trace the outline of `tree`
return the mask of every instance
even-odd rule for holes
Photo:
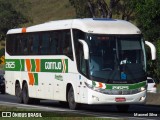
[[[160,31],[159,33],[160,27],[160,0],[142,0],[137,2],[135,12],[136,18],[136,22],[138,26],[141,30],[144,35],[145,39],[152,42],[156,45],[157,53],[157,59],[156,61],[152,61],[148,60],[148,75],[150,75],[152,77],[160,78]]]
[[[74,6],[76,11],[77,17],[99,17],[112,18],[112,14],[116,15],[117,16],[121,16],[121,19],[125,20],[129,20],[132,19],[132,18],[137,0],[110,0],[109,5],[107,4],[105,0],[69,0],[72,6]]]
[[[138,2],[137,1],[136,10],[136,18],[137,24],[141,29],[144,34],[146,39],[150,40],[152,42],[156,42],[159,38],[160,40],[160,31],[159,33],[160,27],[160,0],[142,0]]]
[[[19,12],[16,11],[13,7],[9,1],[4,0],[0,0],[0,40],[4,39],[5,35],[8,30],[9,29],[18,27],[20,24],[27,23],[28,21],[28,19]]]
[[[92,17],[91,13],[90,13],[88,5],[86,0],[69,0],[69,1],[73,7],[74,7],[76,12],[76,16],[77,18],[81,18]]]
[[[106,0],[69,0],[71,4],[75,9],[77,17],[76,15],[76,17],[81,18],[96,17],[100,18],[98,17],[108,17],[108,16],[110,13],[109,7],[108,6],[105,1]]]

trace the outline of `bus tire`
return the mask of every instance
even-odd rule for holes
[[[121,112],[128,112],[130,106],[128,105],[118,105],[116,106],[118,111]]]
[[[5,85],[3,90],[2,88],[1,92],[0,90],[1,94],[5,94],[6,93],[5,90]]]
[[[26,82],[23,86],[22,93],[23,100],[24,104],[30,104],[31,102],[31,98],[29,96],[28,90],[28,86]]]
[[[18,82],[15,86],[15,95],[17,99],[18,104],[19,103],[23,103],[22,90],[20,87],[20,84]]]
[[[80,104],[76,103],[75,100],[73,87],[69,87],[71,88],[69,89],[67,97],[68,97],[68,104],[70,109],[75,110],[79,108]]]

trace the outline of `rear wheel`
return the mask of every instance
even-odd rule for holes
[[[69,92],[68,90],[68,94],[67,98],[68,96],[68,101],[69,107],[70,109],[75,110],[79,108],[80,106],[80,104],[76,103],[75,100],[73,87],[70,87]]]
[[[30,99],[28,91],[28,87],[27,83],[25,83],[22,90],[22,95],[24,104],[30,104],[31,102],[31,97]]]
[[[117,105],[117,110],[120,112],[128,112],[130,106],[128,105]]]
[[[16,84],[15,89],[15,93],[17,100],[18,103],[23,103],[22,90],[20,87],[20,84]]]

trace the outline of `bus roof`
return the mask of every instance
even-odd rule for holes
[[[22,28],[12,29],[7,32],[7,34],[13,34],[27,32],[34,32],[47,31],[54,30],[71,29],[78,29],[88,33],[106,34],[139,34],[141,33],[139,29],[134,25],[129,22],[122,20],[113,19],[99,18],[85,18],[81,19],[74,19],[64,20],[52,21],[37,25],[31,26],[32,27]]]

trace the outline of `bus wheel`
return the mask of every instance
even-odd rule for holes
[[[79,104],[75,102],[74,95],[73,87],[70,87],[69,91],[68,92],[68,100],[69,108],[73,110],[75,110],[79,108]]]
[[[29,98],[28,87],[27,83],[25,83],[23,87],[22,92],[23,100],[24,104],[28,104],[31,103],[31,98]]]
[[[22,90],[20,87],[20,84],[16,84],[15,89],[15,93],[17,100],[18,103],[23,103]]]
[[[120,112],[128,112],[129,106],[130,105],[117,105],[117,110]]]

